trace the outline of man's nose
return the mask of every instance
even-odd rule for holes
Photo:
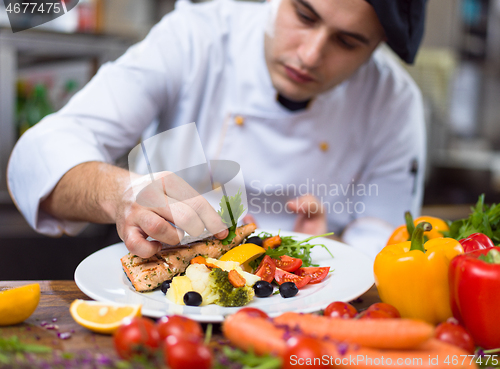
[[[298,56],[302,64],[301,66],[309,69],[317,67],[320,65],[324,55],[326,45],[328,41],[328,37],[327,33],[321,30],[313,30],[308,36],[304,38],[302,43],[298,50]]]

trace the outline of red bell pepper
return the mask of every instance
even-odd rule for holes
[[[467,253],[475,250],[484,249],[490,248],[495,246],[491,239],[486,235],[482,233],[475,233],[464,239],[459,240],[459,241],[463,248],[465,253]]]
[[[449,270],[450,302],[454,317],[469,331],[476,344],[486,349],[500,348],[500,321],[498,311],[500,304],[500,247],[494,247],[487,249],[482,249],[459,255],[452,259]]]

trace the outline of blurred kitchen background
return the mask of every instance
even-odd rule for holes
[[[86,256],[103,247],[119,241],[114,226],[91,225],[77,238],[64,237],[56,239],[38,235],[30,228],[16,209],[7,191],[5,175],[9,155],[16,141],[24,131],[35,124],[44,116],[61,108],[96,72],[100,65],[118,57],[132,44],[142,39],[156,22],[174,8],[175,0],[80,0],[76,8],[63,16],[33,29],[14,34],[10,29],[4,3],[0,0],[0,260],[0,280],[41,279],[72,279],[75,268]],[[407,68],[422,90],[425,99],[428,131],[428,163],[423,213],[453,219],[467,216],[470,206],[484,192],[487,202],[500,202],[500,0],[429,0],[426,35],[415,65]],[[29,25],[32,20],[29,16],[21,20]]]

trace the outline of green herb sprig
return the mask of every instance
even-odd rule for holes
[[[230,361],[238,363],[243,365],[242,369],[277,369],[281,368],[282,364],[282,360],[278,357],[270,356],[272,355],[259,356],[255,355],[252,351],[246,352],[238,349],[234,349],[227,346],[223,346],[222,349],[223,353]],[[224,366],[218,366],[218,368],[222,368]]]
[[[44,354],[52,352],[52,350],[50,347],[32,344],[25,344],[21,342],[17,336],[13,336],[9,338],[4,338],[0,337],[0,363],[6,365],[12,363],[11,359],[16,358],[23,357],[24,354]]]
[[[478,201],[475,206],[471,208],[471,213],[468,218],[458,220],[451,223],[449,232],[444,232],[445,237],[450,237],[458,240],[466,238],[474,233],[482,233],[488,236],[494,243],[496,245],[500,243],[500,204],[485,205],[484,200],[484,194],[479,196]]]
[[[288,255],[288,256],[301,259],[303,267],[320,266],[312,263],[311,252],[312,248],[317,246],[322,247],[329,253],[332,258],[334,257],[328,248],[323,244],[310,244],[309,242],[314,239],[322,237],[326,237],[334,234],[333,232],[331,233],[309,237],[301,241],[297,241],[294,236],[289,236],[281,237],[281,245],[273,249],[270,248],[266,250],[266,254],[272,258],[277,259],[284,255]],[[261,232],[258,236],[262,238],[272,237],[271,233]]]
[[[45,353],[49,353],[53,350],[49,347],[40,345],[30,344],[25,344],[21,342],[17,336],[13,336],[9,338],[0,338],[0,353],[4,354],[29,353],[40,354]]]
[[[241,193],[239,189],[238,191],[234,196],[230,197],[223,196],[220,203],[220,209],[218,213],[228,228],[229,234],[225,239],[220,242],[225,245],[230,244],[236,235],[235,231],[237,226],[238,219],[243,213],[245,209],[241,203]]]

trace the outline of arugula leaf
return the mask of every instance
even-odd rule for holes
[[[273,249],[267,249],[265,254],[275,259],[279,259],[280,256],[287,255],[292,257],[302,259],[302,267],[320,266],[316,264],[312,264],[311,249],[317,246],[323,247],[332,257],[334,257],[328,248],[323,244],[310,244],[309,241],[321,237],[326,237],[334,234],[333,232],[331,233],[309,237],[301,241],[297,241],[294,236],[289,236],[281,237],[281,245]],[[258,236],[263,239],[274,236],[266,232],[261,232]],[[250,263],[252,267],[259,265],[264,256],[263,256]]]
[[[217,213],[221,216],[222,220],[228,227],[229,234],[225,239],[220,242],[225,245],[229,244],[233,240],[236,235],[235,231],[237,226],[238,219],[243,213],[245,209],[241,203],[241,193],[239,189],[238,191],[233,197],[229,197],[223,196],[220,203],[220,209]]]

